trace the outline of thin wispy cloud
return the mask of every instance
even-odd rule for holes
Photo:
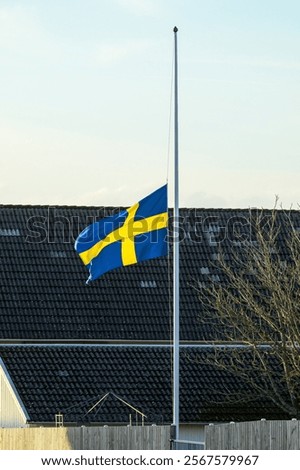
[[[13,6],[9,7],[0,7],[0,46],[9,49],[13,49],[19,46],[22,38],[23,44],[31,40],[32,37],[37,35],[38,25],[32,10],[31,8],[26,8],[22,6]]]
[[[286,69],[287,70],[300,70],[300,61],[276,60],[272,60],[265,58],[248,58],[237,56],[238,57],[217,58],[213,58],[206,57],[197,59],[197,63],[217,65],[242,66],[260,68]]]
[[[138,15],[148,16],[157,13],[158,9],[158,4],[152,0],[116,0],[117,4],[131,12]]]
[[[44,62],[48,60],[52,63],[56,63],[63,60],[70,55],[70,46],[64,44],[57,38],[53,35],[48,33],[43,26],[36,11],[31,7],[27,7],[16,5],[9,7],[0,7],[0,47],[3,51],[7,52],[16,57],[18,62],[21,58],[35,61],[40,60]]]
[[[121,61],[137,55],[143,52],[152,45],[147,41],[143,41],[137,42],[133,41],[122,44],[101,44],[95,47],[91,53],[93,60],[96,63],[101,66],[108,66],[113,65]]]

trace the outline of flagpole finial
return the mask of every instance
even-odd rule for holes
[[[177,34],[178,28],[176,26],[175,26],[173,30],[175,34],[176,32]]]

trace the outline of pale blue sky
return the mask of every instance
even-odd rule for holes
[[[167,176],[167,168],[173,39],[172,27],[178,26],[179,59],[180,173],[180,205],[191,207],[271,207],[277,194],[285,207],[299,203],[300,151],[300,0],[0,0],[0,203],[43,204],[130,205],[164,183]],[[172,164],[168,177],[172,184]],[[170,155],[171,164],[173,148],[171,144]]]

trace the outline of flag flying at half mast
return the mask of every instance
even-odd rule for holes
[[[167,202],[167,184],[160,188],[131,207],[115,215],[105,218],[90,225],[81,232],[75,243],[75,249],[90,273],[87,283],[99,277],[110,270],[123,266],[131,265],[146,260],[166,255],[168,251],[167,244],[168,211]]]

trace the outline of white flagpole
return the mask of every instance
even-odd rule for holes
[[[177,49],[177,34],[178,28],[174,27],[174,59],[174,205],[173,238],[173,424],[176,432],[175,439],[179,439],[179,237],[179,195],[178,148],[178,72]]]

